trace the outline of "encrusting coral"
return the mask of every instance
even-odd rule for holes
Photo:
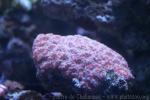
[[[56,88],[63,83],[66,85],[64,86],[59,86],[62,87],[67,87],[73,90],[74,91],[78,90],[84,92],[91,91],[95,91],[104,84],[107,84],[104,81],[110,82],[107,88],[113,87],[124,88],[122,87],[126,88],[128,87],[127,80],[133,79],[134,78],[131,72],[125,59],[119,54],[105,45],[101,43],[84,36],[77,35],[73,35],[63,36],[52,34],[39,34],[34,41],[33,46],[33,58],[36,64],[37,70],[37,75],[45,82],[48,87],[52,88]],[[61,80],[58,79],[61,78]]]

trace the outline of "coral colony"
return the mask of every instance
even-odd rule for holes
[[[61,36],[50,33],[51,34],[39,34],[34,41],[33,46],[33,58],[36,64],[37,70],[37,74],[38,76],[43,78],[47,77],[47,79],[51,81],[54,76],[57,75],[62,76],[63,79],[64,77],[64,83],[66,78],[70,81],[69,84],[71,86],[75,89],[82,90],[83,92],[88,91],[94,91],[99,87],[106,83],[103,81],[109,81],[110,83],[107,88],[114,87],[123,88],[123,87],[127,89],[128,86],[127,81],[134,78],[131,72],[125,59],[119,54],[105,45],[101,43],[84,36],[76,35]],[[50,85],[51,85],[49,81],[45,84]],[[57,81],[59,79],[53,79],[53,81]],[[62,87],[67,87],[67,85],[66,85]],[[51,78],[49,78],[51,73]],[[58,82],[55,84],[59,84]],[[68,82],[65,83],[68,84]]]

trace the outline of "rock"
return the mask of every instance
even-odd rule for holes
[[[4,82],[4,84],[8,89],[9,91],[13,91],[20,90],[24,89],[24,86],[21,84],[15,81],[7,80]]]
[[[6,49],[5,54],[6,52],[5,59],[4,58],[3,62],[7,60],[8,61],[10,62],[10,67],[11,71],[10,72],[7,68],[7,74],[9,71],[9,76],[8,74],[7,79],[12,80],[14,80],[20,83],[26,87],[34,88],[33,87],[35,86],[36,87],[38,83],[36,77],[35,73],[36,71],[31,55],[31,50],[28,44],[22,41],[21,39],[17,38],[12,38],[8,43]],[[5,66],[6,68],[9,67],[7,63]]]
[[[140,53],[145,54],[150,50],[150,37],[148,33],[150,32],[150,27],[149,29],[150,23],[149,13],[150,9],[150,1],[148,0],[142,0],[144,1],[138,0],[81,0],[83,1],[77,0],[41,0],[41,6],[43,7],[43,11],[51,18],[57,19],[59,20],[63,20],[68,23],[74,23],[78,27],[82,26],[85,30],[90,31],[96,32],[96,36],[100,38],[100,40],[108,44],[114,45],[114,49],[119,49],[116,47],[120,47],[119,51],[121,52],[121,51],[125,50],[126,54],[123,54],[134,60],[134,57]],[[109,43],[110,39],[116,43],[111,42],[110,41]],[[106,38],[111,37],[108,39]]]
[[[45,85],[46,88],[52,90],[65,91],[67,87],[70,93],[70,91],[78,93],[85,93],[104,92],[104,91],[113,87],[116,87],[120,89],[127,89],[128,85],[127,86],[127,81],[134,78],[131,72],[125,59],[119,54],[113,50],[103,44],[89,38],[83,36],[77,35],[62,36],[53,34],[39,34],[34,41],[33,46],[33,58],[36,64],[37,72],[37,74]],[[105,85],[107,87],[104,89]]]
[[[11,94],[11,92],[7,94],[7,95],[6,99],[11,100],[42,100],[42,98],[41,94],[34,91],[28,90],[22,90],[20,91],[12,92]]]
[[[94,31],[98,30],[101,31],[105,31],[109,32],[113,30],[114,30],[113,24],[115,20],[115,18],[113,14],[113,8],[114,6],[118,6],[123,0],[81,0],[83,1],[79,0],[41,0],[41,6],[43,7],[43,11],[51,18],[67,21],[69,23],[74,23],[78,26],[80,26],[84,27],[89,30],[94,30]]]
[[[62,93],[58,92],[49,92],[51,93],[47,93],[43,95],[43,100],[44,100],[55,99],[53,100],[58,99],[63,99],[64,95]]]
[[[1,84],[0,85],[0,97],[4,97],[7,91],[7,87]]]

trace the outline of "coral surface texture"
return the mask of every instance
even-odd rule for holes
[[[81,89],[84,91],[92,91],[103,85],[105,82],[103,81],[110,81],[109,87],[115,86],[120,88],[123,87],[127,88],[127,80],[132,79],[133,77],[126,61],[121,55],[116,52],[105,45],[89,38],[85,37],[86,36],[74,35],[63,36],[52,34],[39,34],[34,41],[33,46],[33,57],[38,69],[38,75],[48,73],[53,73],[54,71],[59,72],[58,74],[64,78],[69,80],[71,85],[75,88]],[[49,77],[48,75],[45,77]]]

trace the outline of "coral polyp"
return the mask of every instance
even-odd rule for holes
[[[52,34],[39,34],[34,41],[33,46],[33,58],[36,64],[37,70],[38,68],[38,73],[37,75],[43,79],[46,77],[47,80],[52,81],[57,81],[57,78],[52,79],[54,78],[56,74],[62,77],[61,82],[57,82],[56,84],[62,83],[62,79],[65,83],[66,78],[68,82],[69,80],[69,85],[74,88],[85,91],[95,91],[99,86],[100,88],[103,84],[107,84],[103,81],[109,81],[111,82],[108,87],[114,86],[119,87],[126,87],[127,89],[127,80],[133,79],[134,78],[130,70],[126,61],[121,55],[105,45],[95,40],[93,40],[87,37],[78,35],[73,35],[63,36],[57,35],[50,33]],[[50,86],[51,82],[45,83]],[[120,84],[120,81],[124,81],[123,84]],[[67,81],[66,84],[68,83]]]

